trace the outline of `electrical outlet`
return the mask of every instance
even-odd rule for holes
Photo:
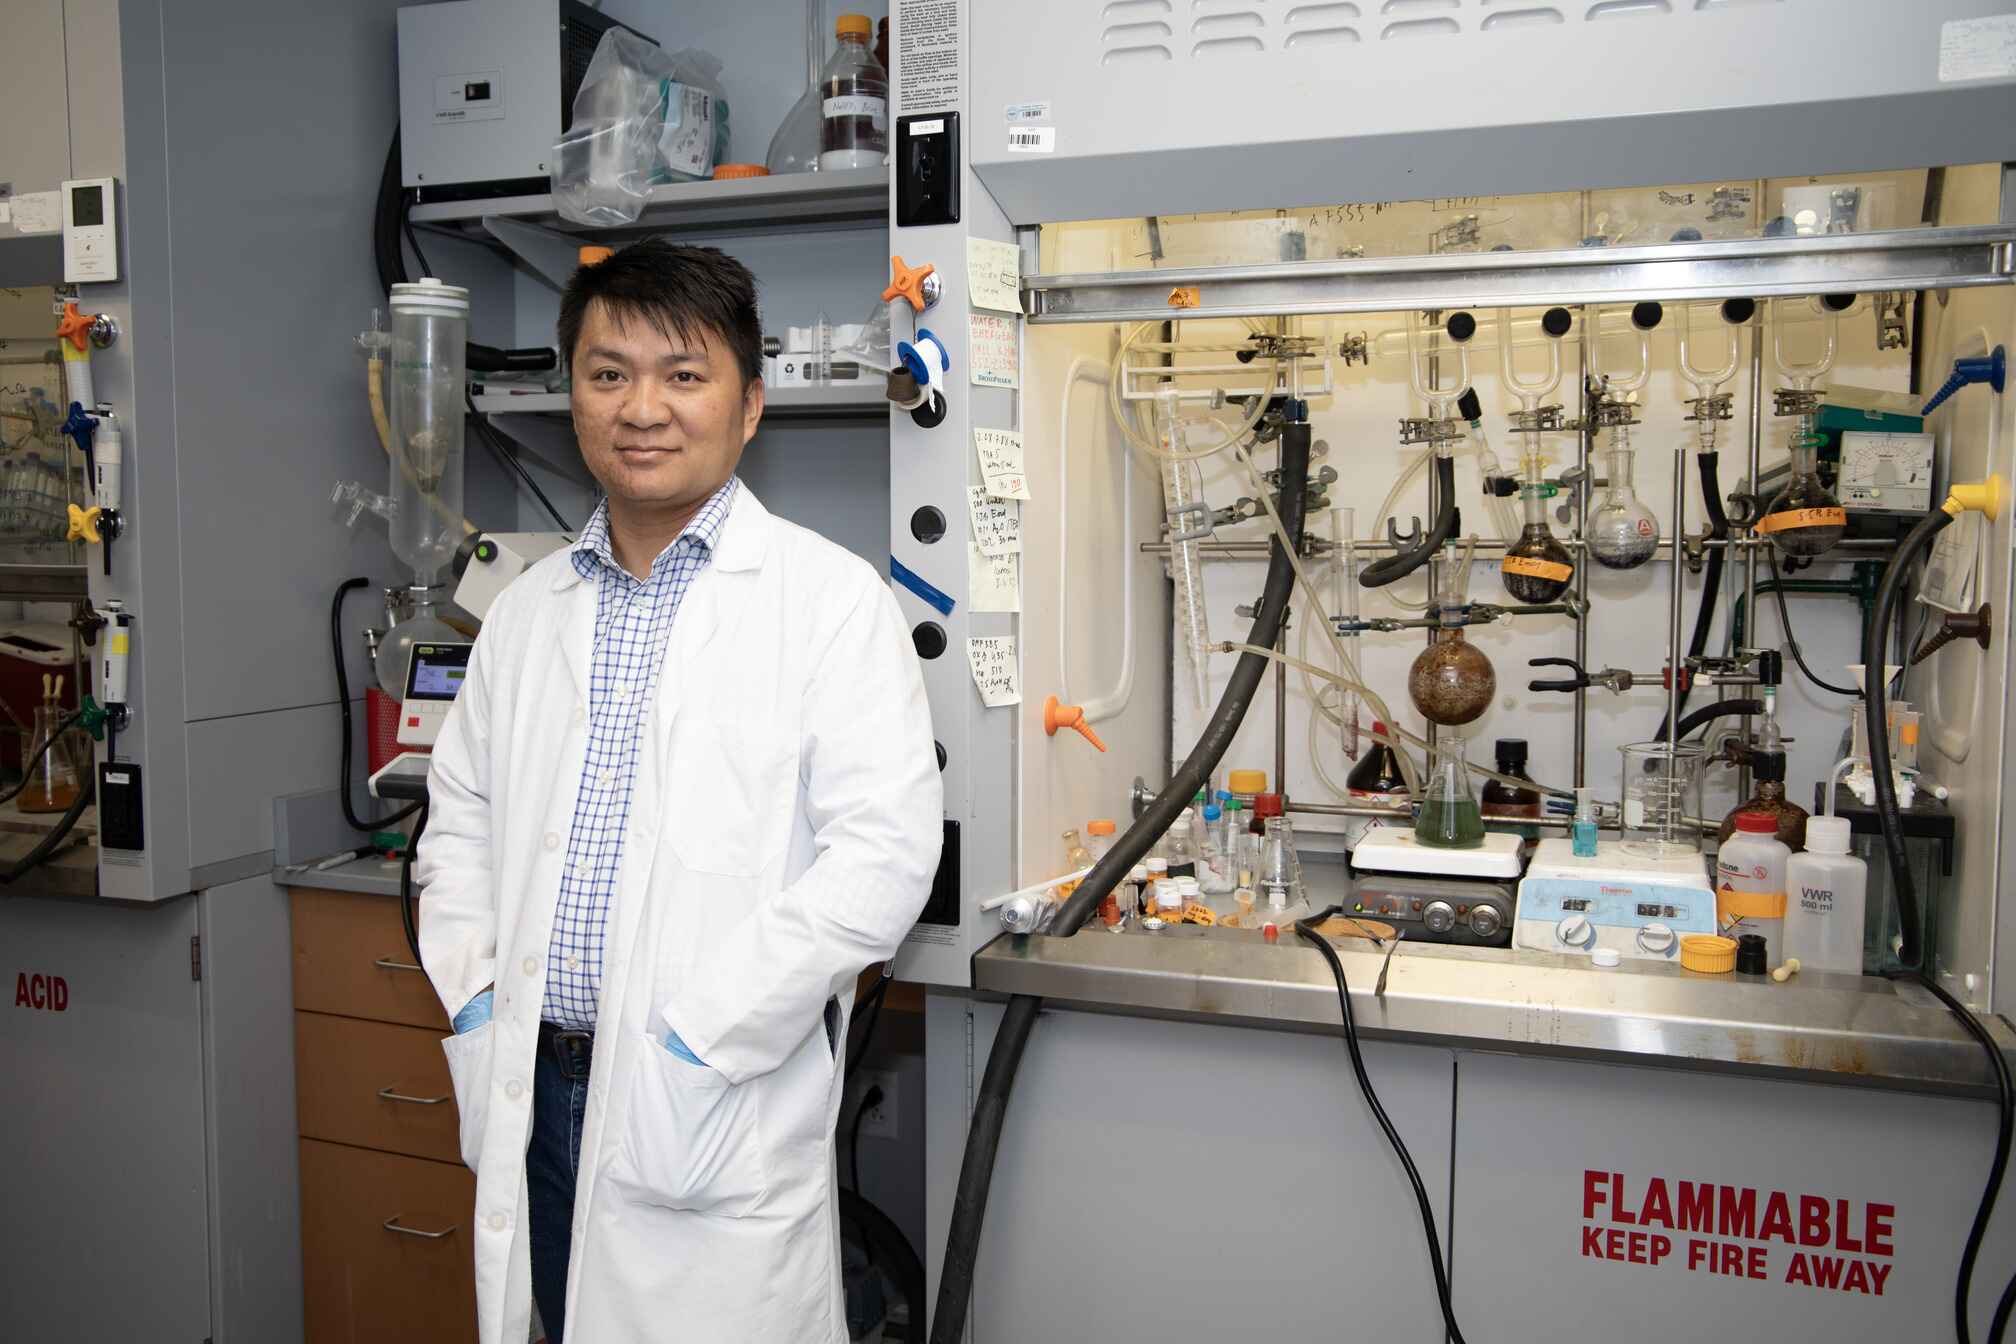
[[[882,1099],[862,1115],[859,1125],[861,1137],[894,1140],[899,1137],[897,1119],[897,1074],[892,1070],[870,1070],[862,1075],[861,1093],[865,1095],[870,1087],[880,1087]]]

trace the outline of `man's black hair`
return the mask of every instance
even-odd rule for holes
[[[602,261],[578,267],[565,287],[556,330],[561,352],[571,365],[589,306],[599,300],[620,325],[640,318],[668,337],[694,343],[704,336],[718,339],[733,355],[746,385],[762,377],[761,333],[755,279],[744,265],[715,248],[669,243],[652,237],[621,249]]]

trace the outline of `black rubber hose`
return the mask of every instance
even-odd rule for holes
[[[1688,648],[1689,659],[1697,659],[1705,653],[1716,611],[1726,559],[1726,547],[1713,547],[1708,552],[1704,576],[1704,583]],[[1705,452],[1696,456],[1706,511],[1710,520],[1709,540],[1727,540],[1729,526],[1719,487],[1719,453]],[[1691,685],[1683,685],[1678,696],[1678,709],[1684,713],[1691,693]],[[1661,741],[1667,738],[1668,717],[1663,714],[1660,726],[1653,740]]]
[[[358,816],[351,793],[353,757],[352,743],[353,723],[342,638],[342,614],[345,599],[350,592],[371,583],[366,577],[354,577],[340,584],[332,601],[331,618],[331,642],[341,723],[341,736],[338,793],[344,817],[352,828],[366,834],[394,825],[417,812],[425,804],[417,802],[394,814],[367,822]]]
[[[411,870],[417,855],[417,848],[427,822],[426,800],[422,800],[414,805],[420,812],[408,843],[402,854],[401,871],[400,904],[404,929],[415,964],[423,964],[411,890]]]
[[[1418,569],[1432,558],[1456,528],[1457,511],[1454,482],[1454,458],[1438,454],[1433,461],[1439,492],[1439,507],[1434,525],[1424,539],[1412,549],[1382,558],[1360,570],[1359,581],[1361,587],[1374,588],[1387,585],[1402,578]]]
[[[38,867],[55,852],[95,798],[95,772],[87,770],[84,779],[80,780],[76,798],[51,828],[29,852],[0,871],[0,885],[10,885]]]
[[[1886,568],[1864,629],[1863,648],[1865,671],[1865,721],[1877,809],[1897,902],[1901,941],[1897,954],[1905,966],[1921,967],[1924,953],[1912,870],[1902,831],[1888,741],[1885,679],[1886,646],[1895,603],[1920,552],[1926,550],[1939,532],[1952,522],[1952,515],[1941,508],[1926,514],[1902,541]]]
[[[1008,1000],[975,1101],[957,1186],[930,1338],[934,1344],[957,1344],[963,1338],[995,1158],[1016,1073],[1042,1001],[1039,996],[1017,995]],[[1238,659],[1219,702],[1195,747],[1170,780],[1062,905],[1052,923],[1053,936],[1072,935],[1194,799],[1226,752],[1252,703],[1269,659],[1247,652]],[[1302,542],[1311,433],[1307,423],[1286,425],[1280,438],[1280,512],[1284,530],[1297,549]],[[1273,539],[1262,598],[1247,642],[1259,648],[1273,648],[1282,633],[1295,580],[1292,560],[1279,536]]]
[[[1734,699],[1703,706],[1683,716],[1680,721],[1677,737],[1683,739],[1696,730],[1718,717],[1730,716],[1761,715],[1765,707],[1762,699]]]
[[[1364,1064],[1343,965],[1334,948],[1316,929],[1331,916],[1344,914],[1342,905],[1336,905],[1313,917],[1295,923],[1296,935],[1315,946],[1325,959],[1333,975],[1339,999],[1346,1049],[1361,1093],[1397,1157],[1410,1184],[1428,1247],[1438,1300],[1449,1339],[1455,1344],[1467,1344],[1455,1317],[1450,1286],[1429,1195],[1404,1140],[1379,1101]]]

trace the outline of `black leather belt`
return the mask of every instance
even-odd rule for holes
[[[570,1082],[586,1080],[589,1076],[593,1049],[594,1032],[562,1028],[543,1020],[539,1024],[538,1044],[541,1051],[550,1053],[563,1078]]]

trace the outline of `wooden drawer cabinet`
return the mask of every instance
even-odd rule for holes
[[[296,888],[292,903],[295,1008],[434,1029],[439,1036],[448,1034],[451,1026],[424,972],[416,965],[404,934],[396,897],[359,893]]]
[[[475,1344],[477,1333],[472,1259],[475,1177],[464,1167],[303,1138],[300,1145],[306,1344]]]
[[[300,1144],[306,1344],[454,1344],[477,1339],[473,1268],[474,1175],[459,1161],[458,1116],[441,1041],[451,1029],[427,978],[415,965],[405,939],[396,897],[300,888],[292,892],[297,1090]]]
[[[457,1108],[439,1031],[307,1012],[296,1012],[296,1059],[314,1062],[314,1067],[296,1070],[300,1136],[460,1164]]]

